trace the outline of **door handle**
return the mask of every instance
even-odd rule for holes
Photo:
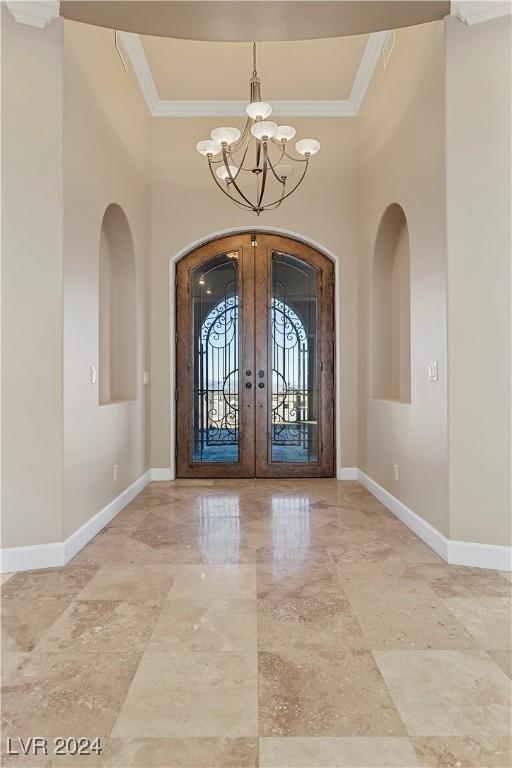
[[[259,388],[264,388],[265,385],[264,382],[259,382],[258,385]]]
[[[247,389],[253,388],[252,387],[252,383],[247,381],[245,385]]]

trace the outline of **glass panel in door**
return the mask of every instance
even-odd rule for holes
[[[239,303],[239,265],[238,252],[234,251],[214,257],[191,271],[193,339],[193,358],[192,463],[214,462],[227,463],[238,463],[240,455],[239,388],[240,330]]]
[[[273,250],[271,266],[272,291],[270,313],[270,358],[272,367],[271,388],[270,450],[272,463],[317,463],[319,459],[319,370],[317,350],[317,313],[318,269],[295,256]]]

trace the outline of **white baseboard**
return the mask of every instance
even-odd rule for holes
[[[454,565],[460,565],[506,571],[512,571],[512,547],[451,540],[410,509],[361,470],[357,470],[359,482],[429,546],[447,562]]]
[[[346,467],[339,467],[337,470],[337,480],[359,480],[359,472],[358,468],[354,467],[344,468]]]
[[[0,573],[7,573],[63,566],[79,551],[106,525],[143,490],[152,479],[152,470],[148,470],[114,499],[65,540],[61,542],[37,545],[2,548],[0,552]]]
[[[64,564],[68,562],[78,552],[124,508],[142,491],[151,480],[151,470],[148,470],[122,492],[112,501],[108,504],[65,540],[62,545],[64,550]]]
[[[512,571],[512,547],[451,540],[410,509],[366,474],[357,468],[338,468],[337,475],[338,480],[357,480],[407,526],[448,563],[497,570]],[[146,487],[149,482],[171,480],[170,470],[165,468],[153,468],[146,472],[63,542],[4,548],[0,550],[0,573],[7,573],[63,566]]]
[[[444,559],[447,560],[448,554],[448,541],[443,534],[411,510],[395,497],[362,471],[358,469],[358,478],[360,483],[382,503],[399,519],[415,533],[429,546]]]
[[[64,565],[64,542],[14,547],[7,547],[0,549],[0,573],[11,573],[22,571],[56,567]]]
[[[462,541],[448,540],[448,563],[503,571],[512,571],[512,547],[497,545],[484,544]]]

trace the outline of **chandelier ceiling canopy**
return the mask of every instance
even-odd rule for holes
[[[296,155],[289,153],[289,142],[294,139],[296,132],[291,125],[280,125],[268,119],[273,111],[271,105],[263,101],[261,95],[261,82],[257,74],[256,63],[256,42],[253,46],[253,72],[250,81],[250,101],[246,108],[247,118],[243,131],[233,127],[221,127],[211,130],[210,139],[201,141],[196,145],[199,153],[205,156],[213,179],[222,192],[241,208],[254,211],[259,216],[262,211],[275,209],[297,189],[305,176],[311,157],[319,151],[320,143],[315,139],[304,138],[295,143]]]

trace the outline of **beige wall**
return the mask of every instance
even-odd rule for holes
[[[397,31],[395,47],[385,70],[379,61],[358,119],[359,303],[358,467],[414,511],[445,534],[449,531],[447,452],[446,270],[444,151],[444,54],[442,21]],[[372,398],[371,383],[372,338],[371,327],[373,257],[377,233],[384,210],[392,203],[399,203],[404,210],[408,226],[410,255],[411,307],[411,404]],[[428,383],[428,362],[438,360],[440,374],[438,383]],[[394,464],[399,464],[399,482],[394,481]]]
[[[446,24],[446,56],[447,80],[446,103],[448,277],[449,423],[450,511],[450,535],[452,539],[497,544],[510,544],[511,508],[510,485],[511,463],[511,316],[511,206],[510,183],[511,159],[511,26],[509,17],[469,27],[448,18]]]
[[[290,119],[301,135],[316,135],[324,145],[301,189],[279,210],[258,218],[237,209],[214,188],[195,145],[212,128],[212,119],[150,119],[132,72],[125,72],[115,50],[111,31],[59,20],[43,31],[17,24],[2,8],[2,288],[3,546],[57,542],[78,528],[150,467],[170,466],[169,317],[168,259],[196,240],[232,227],[270,226],[310,238],[337,255],[341,264],[341,447],[340,466],[357,466],[451,539],[506,544],[510,535],[510,358],[511,354],[510,191],[510,28],[504,19],[470,28],[452,19],[438,23],[397,31],[395,49],[385,71],[380,60],[358,119]],[[98,406],[98,384],[90,384],[89,365],[98,365],[98,287],[100,231],[104,210],[113,201],[122,207],[129,222],[135,250],[137,285],[137,398],[132,402]],[[372,258],[382,212],[394,201],[403,207],[408,222],[411,286],[411,404],[371,398]],[[428,383],[428,362],[439,362],[439,382]],[[143,383],[143,370],[150,370],[151,400]],[[393,480],[394,463],[399,464],[399,483]],[[118,481],[113,480],[113,464],[118,464]]]
[[[64,305],[64,479],[65,535],[69,535],[139,477],[149,466],[146,414],[149,409],[148,387],[143,386],[143,372],[149,368],[148,334],[149,330],[149,189],[147,173],[150,135],[147,109],[133,74],[126,72],[115,49],[112,31],[72,22],[65,23],[64,124],[64,244],[65,260]],[[99,406],[98,385],[90,384],[89,365],[99,365],[99,257],[101,224],[105,210],[110,203],[116,203],[123,209],[130,227],[135,251],[137,360],[135,400]],[[117,482],[113,478],[113,464],[118,464]]]
[[[45,31],[18,24],[2,7],[2,144],[3,398],[3,484],[2,527],[4,547],[60,542],[105,506],[148,468],[149,448],[149,399],[142,372],[149,367],[149,186],[148,182],[149,116],[133,73],[126,73],[116,52],[112,32],[57,19]],[[98,384],[90,384],[89,365],[98,366],[98,287],[100,230],[104,211],[111,202],[119,203],[127,215],[134,243],[137,281],[137,398],[132,402],[99,407]],[[118,464],[118,480],[113,481],[113,465]]]
[[[2,412],[2,545],[11,546],[58,541],[63,537],[63,401],[62,384],[63,284],[62,209],[63,187],[62,146],[62,82],[63,22],[59,21],[44,31],[18,25],[2,5]]]
[[[357,364],[356,343],[356,266],[355,131],[355,119],[289,119],[301,136],[315,136],[322,142],[322,150],[313,160],[302,187],[277,211],[256,216],[238,209],[214,187],[205,160],[195,150],[196,142],[208,136],[212,127],[223,120],[202,119],[154,119],[152,125],[152,312],[151,353],[152,406],[151,423],[151,462],[153,467],[170,467],[169,315],[169,259],[193,242],[212,233],[232,227],[269,226],[291,231],[312,239],[338,256],[341,262],[341,316],[342,366],[341,389],[341,454],[337,464],[354,467],[357,458],[356,409]],[[230,119],[228,124],[239,124],[238,120]]]

